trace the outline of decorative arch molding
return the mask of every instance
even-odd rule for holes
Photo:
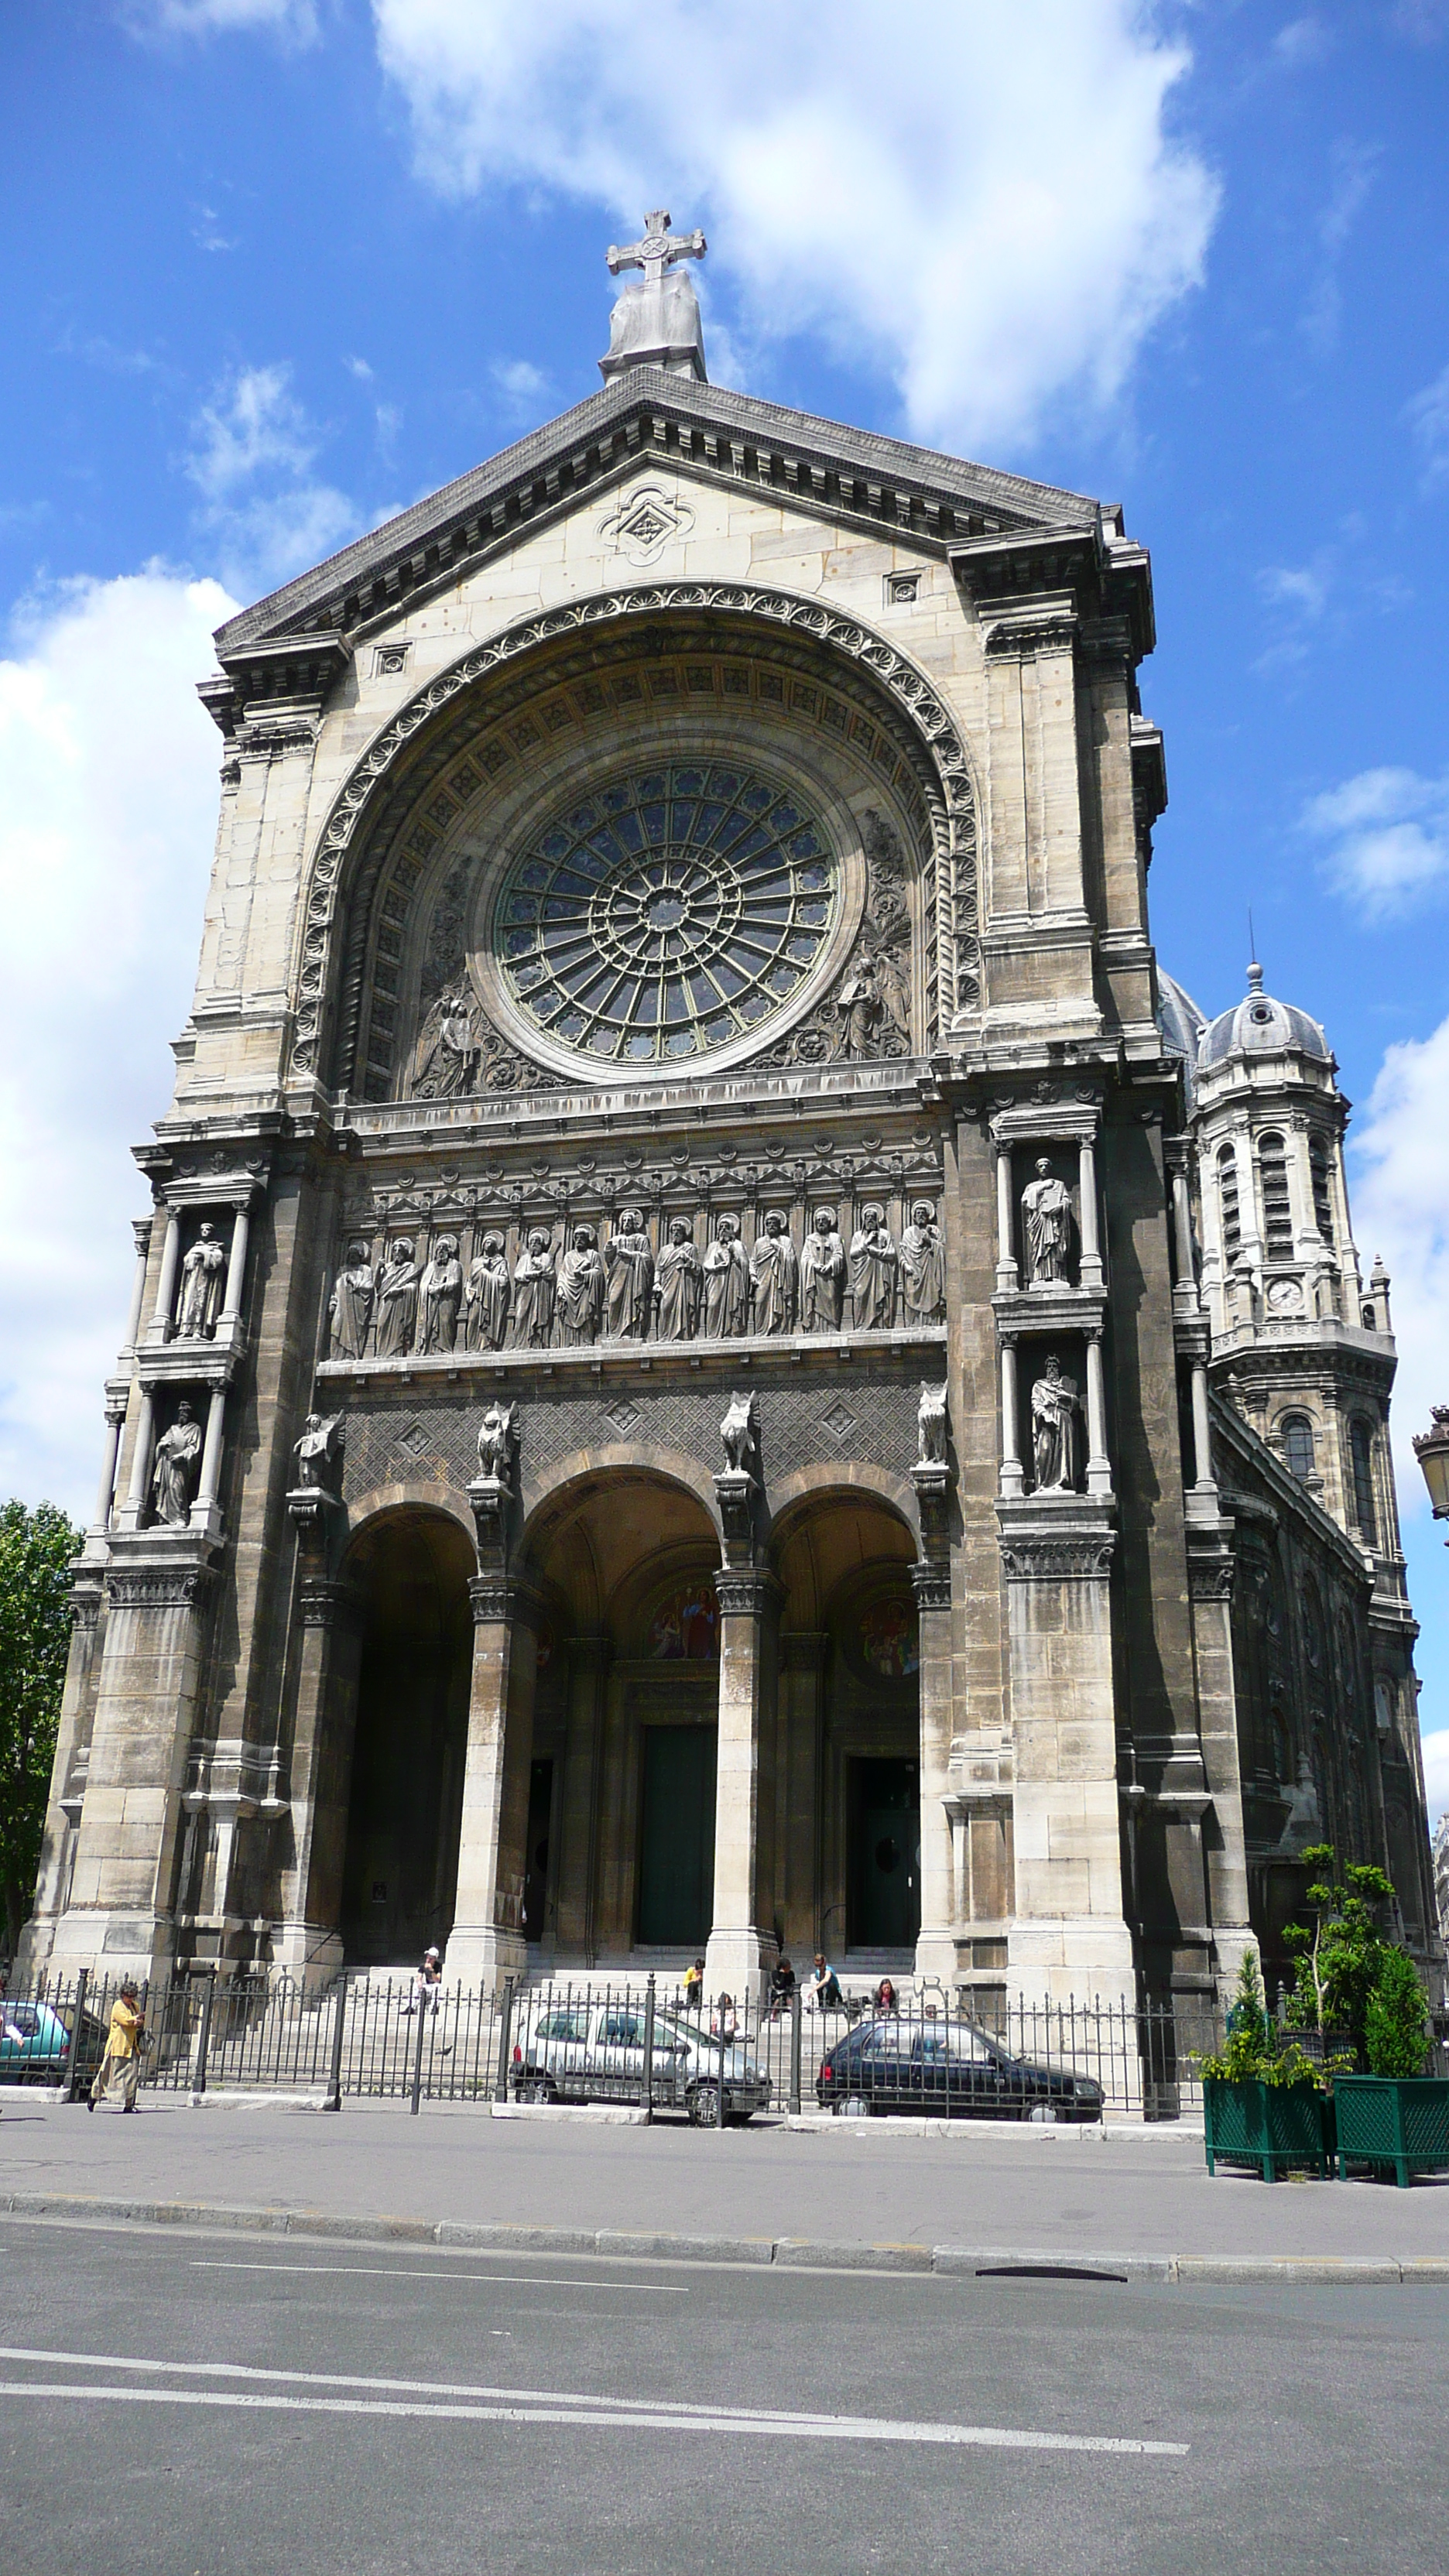
[[[787,1524],[800,1520],[812,1503],[838,1498],[843,1501],[870,1499],[887,1508],[903,1523],[921,1553],[922,1539],[918,1500],[909,1480],[868,1462],[852,1460],[816,1462],[769,1481],[770,1541],[772,1547],[791,1534]]]
[[[419,732],[479,681],[533,652],[592,630],[684,612],[750,620],[849,658],[886,694],[923,754],[929,782],[926,798],[935,874],[938,1002],[943,1025],[978,1006],[980,994],[977,802],[970,765],[958,727],[925,674],[891,642],[860,622],[811,599],[749,584],[672,582],[603,593],[525,617],[439,674],[402,707],[358,762],[338,793],[317,845],[306,896],[291,1054],[293,1075],[321,1073],[329,990],[337,981],[336,929],[345,908],[352,853],[365,843],[369,825]]]
[[[472,1547],[476,1545],[475,1523],[465,1494],[450,1484],[434,1480],[399,1482],[372,1489],[349,1507],[344,1559],[375,1522],[411,1510],[429,1511],[456,1523]]]
[[[546,1535],[549,1519],[564,1506],[570,1487],[596,1486],[611,1476],[641,1478],[681,1487],[703,1510],[719,1544],[723,1546],[723,1527],[712,1475],[701,1461],[674,1449],[618,1443],[576,1451],[553,1466],[546,1478],[524,1478],[522,1494],[523,1523],[518,1554],[522,1563]]]

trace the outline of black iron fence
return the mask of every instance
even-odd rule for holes
[[[1116,2113],[1167,2121],[1201,2109],[1197,2059],[1222,2044],[1222,2020],[1212,2009],[1084,1999],[1035,2003],[909,1979],[881,2003],[861,1994],[825,2004],[799,1992],[764,2002],[704,1997],[665,1975],[562,1978],[505,1987],[423,1986],[414,1977],[345,1976],[320,1985],[277,1976],[190,1974],[143,1984],[137,1996],[144,2024],[140,2086],[159,2093],[297,2096],[336,2107],[352,2100],[610,2102],[708,2125],[757,2115],[822,2111],[846,2118],[888,2113],[1079,2121]],[[68,1978],[49,1976],[0,2000],[0,2085],[43,2084],[80,2096],[99,2063],[120,1981],[83,1971]]]

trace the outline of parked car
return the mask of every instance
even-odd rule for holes
[[[861,2023],[832,2046],[817,2070],[816,2095],[823,2109],[859,2103],[869,2112],[1086,2122],[1101,2119],[1104,2103],[1102,2087],[1091,2078],[1016,2057],[1002,2044],[966,2021],[892,2016]]]
[[[26,2083],[55,2084],[63,2078],[70,2041],[70,2024],[46,2002],[0,2001],[0,2084]],[[105,2031],[91,2014],[84,2013],[76,2055],[76,2075],[93,2075],[105,2050]]]
[[[645,2012],[643,2004],[546,2005],[533,2020],[524,1996],[512,2056],[511,2086],[515,2099],[538,2102],[609,2100],[636,2103],[643,2101]],[[654,2021],[652,2099],[656,2108],[683,2109],[693,2125],[716,2126],[723,2121],[742,2122],[769,2106],[771,2081],[739,2042],[722,2043],[685,2017],[659,2009]]]

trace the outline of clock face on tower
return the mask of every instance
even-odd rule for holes
[[[747,765],[713,759],[616,766],[548,818],[506,868],[492,905],[489,945],[505,994],[521,1018],[554,1046],[582,1059],[644,1069],[704,1057],[740,1044],[797,1004],[825,954],[841,902],[840,867],[823,825],[805,797]]]

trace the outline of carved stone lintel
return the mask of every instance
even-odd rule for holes
[[[214,1569],[205,1565],[191,1564],[130,1570],[113,1569],[107,1574],[106,1589],[109,1601],[117,1607],[199,1607],[204,1603],[213,1580]]]
[[[1009,1540],[1002,1539],[1002,1561],[1008,1580],[1054,1582],[1071,1579],[1107,1578],[1116,1542],[1112,1532],[1056,1533],[1014,1531]]]

